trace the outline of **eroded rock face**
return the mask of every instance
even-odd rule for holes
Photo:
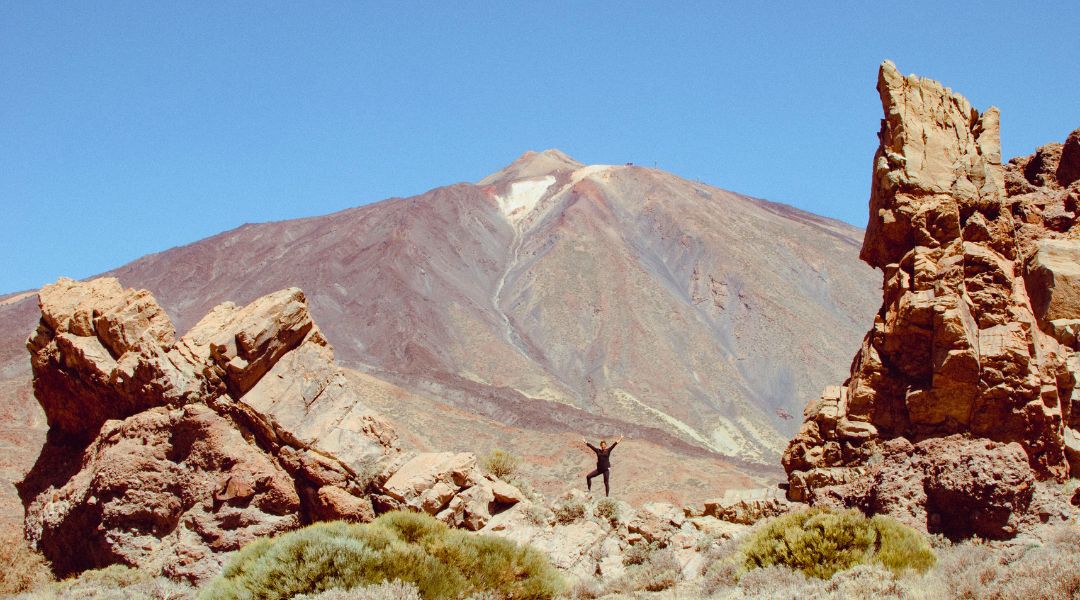
[[[1006,197],[1006,178],[1001,162],[997,110],[992,108],[980,115],[965,99],[933,81],[902,75],[887,61],[881,68],[878,85],[885,114],[875,159],[869,218],[861,258],[884,272],[882,305],[852,365],[850,378],[841,386],[830,387],[804,409],[804,424],[783,455],[793,501],[850,495],[850,504],[859,503],[854,488],[873,486],[872,457],[879,458],[890,439],[910,447],[959,433],[976,440],[990,440],[1021,451],[1033,477],[1063,479],[1071,472],[1065,444],[1076,374],[1074,353],[1051,335],[1050,319],[1074,318],[1072,241],[1042,243],[1043,233],[1018,225],[1019,203]],[[1016,166],[1043,185],[1062,159],[1046,159],[1037,166]],[[993,480],[994,459],[967,465],[975,479]],[[938,458],[930,454],[919,468],[928,478],[953,459],[946,455]],[[1055,226],[1071,232],[1071,217],[1058,215]],[[920,514],[932,499],[914,500],[912,512]],[[1013,172],[1008,188],[1020,188]],[[1033,285],[1049,298],[1028,292]],[[961,527],[979,533],[981,526]],[[977,498],[966,506],[980,506]]]
[[[405,509],[428,513],[451,525],[475,531],[482,528],[496,515],[525,500],[525,496],[515,487],[480,471],[474,453],[420,453],[396,469],[390,477],[377,486],[381,494],[375,497],[376,509],[382,511]]]
[[[221,555],[259,537],[293,529],[313,520],[339,518],[366,520],[374,515],[365,474],[398,452],[395,431],[350,391],[333,361],[333,353],[307,311],[304,295],[295,287],[266,296],[243,308],[227,303],[216,308],[179,340],[168,317],[147,291],[124,290],[114,278],[82,283],[64,279],[40,290],[41,323],[27,344],[33,365],[35,393],[51,425],[43,453],[19,488],[26,509],[25,532],[62,574],[119,562],[198,582],[217,573]]]

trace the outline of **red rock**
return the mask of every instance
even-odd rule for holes
[[[284,532],[315,519],[371,519],[374,513],[360,474],[366,466],[397,453],[395,433],[344,386],[332,353],[308,314],[303,294],[295,288],[271,294],[241,309],[226,303],[215,310],[177,341],[170,321],[147,291],[124,290],[113,278],[82,283],[65,279],[40,291],[42,320],[30,342],[35,392],[51,427],[42,455],[18,489],[26,509],[25,531],[61,575],[119,562],[199,583],[218,572],[223,555],[259,537]]]
[[[1080,232],[1072,233],[1068,205],[1049,216],[1040,202],[1060,188],[1061,145],[1043,148],[1034,156],[1002,167],[996,108],[980,114],[963,98],[931,80],[901,76],[890,62],[882,65],[878,85],[885,114],[875,158],[869,221],[860,257],[883,272],[883,303],[842,387],[830,387],[804,411],[804,424],[783,455],[791,499],[859,506],[869,511],[906,514],[911,521],[942,518],[941,530],[1001,537],[1015,531],[1014,516],[1027,509],[1033,477],[1063,479],[1071,472],[1065,435],[1077,424],[1071,400],[1080,362],[1058,339],[1070,339],[1068,320],[1080,317],[1074,261]],[[970,449],[986,448],[965,458],[971,474],[961,469],[958,455],[928,450],[950,438],[947,448],[959,448],[954,433],[972,437]],[[1007,479],[998,491],[981,489],[978,477],[992,477],[992,461],[1000,460]],[[906,484],[905,470],[923,474],[927,484]],[[904,458],[902,447],[923,455]],[[1019,455],[1027,464],[1013,465]]]

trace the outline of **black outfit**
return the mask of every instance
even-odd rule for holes
[[[605,488],[605,496],[609,496],[609,477],[610,461],[609,456],[612,450],[617,446],[618,442],[612,444],[604,449],[597,448],[590,443],[586,442],[588,447],[596,453],[597,461],[596,469],[587,475],[587,488],[591,491],[591,479],[602,474]]]

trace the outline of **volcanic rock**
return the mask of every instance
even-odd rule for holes
[[[259,537],[280,533],[317,519],[370,519],[373,513],[363,474],[397,451],[395,432],[344,385],[332,352],[308,313],[304,295],[296,288],[270,294],[241,309],[229,302],[216,308],[178,340],[171,322],[149,292],[123,289],[114,278],[81,283],[65,279],[40,290],[41,322],[27,344],[32,356],[34,390],[51,427],[38,462],[18,488],[26,509],[25,533],[62,574],[119,562],[198,582],[217,572],[223,555]]]
[[[1063,479],[1071,473],[1064,440],[1070,422],[1075,374],[1073,352],[1050,335],[1049,319],[1080,319],[1075,310],[1072,242],[1038,241],[1051,236],[1045,220],[1029,219],[1025,230],[1014,217],[1017,201],[1006,196],[1006,189],[1032,194],[1056,180],[1061,152],[1046,151],[1012,170],[1007,184],[1001,162],[997,109],[980,114],[963,98],[931,80],[902,76],[889,61],[881,66],[878,84],[884,110],[870,199],[870,217],[860,257],[883,272],[883,303],[842,387],[831,387],[805,408],[803,426],[784,452],[783,464],[789,476],[789,498],[804,501],[834,500],[855,506],[868,497],[904,498],[900,491],[884,493],[881,486],[900,486],[880,479],[882,455],[896,462],[904,447],[927,454],[918,464],[893,467],[917,469],[926,479],[902,506],[919,521],[938,513],[951,522],[941,529],[1001,536],[1013,530],[998,508],[1023,511],[1031,494],[1024,491],[1033,477]],[[963,488],[980,477],[992,477],[995,463],[1009,470],[1005,486],[998,494]],[[956,453],[928,451],[944,437]],[[944,506],[979,516],[969,524]],[[962,444],[981,448],[979,453],[967,456]],[[962,443],[950,437],[956,433],[972,439]],[[1071,221],[1058,219],[1053,227],[1071,226]],[[879,503],[869,509],[898,512]]]

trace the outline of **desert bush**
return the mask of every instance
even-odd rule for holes
[[[510,452],[500,449],[495,449],[482,458],[481,463],[481,468],[486,472],[496,477],[505,481],[509,481],[518,471],[520,464],[520,458]]]
[[[457,598],[490,591],[502,597],[525,598],[551,598],[562,590],[562,581],[545,556],[531,548],[519,546],[509,540],[451,529],[429,515],[407,512],[390,512],[367,524],[351,524],[343,522],[320,523],[271,539],[262,539],[242,548],[202,594],[203,600],[254,599],[274,600],[337,589],[345,590],[396,580],[414,585],[424,599]]]
[[[96,600],[194,600],[197,592],[191,587],[123,565],[113,565],[106,568],[86,571],[73,578],[39,587],[34,592],[14,597],[18,600],[87,600],[92,598]]]
[[[772,565],[767,567],[753,570],[742,575],[739,580],[738,589],[746,598],[806,598],[824,595],[824,583],[816,578],[809,578],[801,572],[781,565]]]
[[[825,590],[833,597],[846,600],[903,600],[911,597],[906,587],[897,580],[894,573],[880,566],[863,564],[855,566],[848,570],[836,573],[825,584]]]
[[[738,584],[740,574],[740,570],[739,566],[736,562],[728,560],[716,561],[704,567],[700,584],[705,595],[711,596],[717,593],[721,590],[731,588]]]
[[[623,557],[623,564],[628,566],[643,564],[649,560],[659,547],[656,542],[648,542],[640,541],[640,542],[632,544],[625,550]]]
[[[935,567],[921,583],[928,597],[954,598],[968,600],[1003,600],[1007,599],[1046,600],[1065,598],[1080,598],[1080,527],[1073,525],[1061,525],[1059,531],[1044,543],[1009,552],[994,549],[976,540],[961,543],[941,552],[941,558]]]
[[[42,555],[31,548],[17,528],[0,528],[0,595],[14,594],[28,591],[53,580],[53,574],[47,562]]]
[[[585,506],[580,502],[572,500],[568,500],[559,505],[554,508],[555,521],[560,524],[570,524],[575,522],[584,518],[585,514]]]
[[[373,585],[356,587],[348,590],[336,589],[329,590],[315,594],[294,595],[293,600],[423,600],[417,587],[413,584],[397,580],[391,581],[386,581]]]
[[[607,585],[606,593],[627,594],[634,592],[645,591],[655,592],[664,590],[674,586],[681,576],[681,566],[673,553],[666,549],[651,553],[646,560],[628,567],[625,574]]]
[[[619,505],[616,501],[609,498],[605,498],[598,501],[595,506],[594,511],[595,516],[614,525],[618,522],[620,515]]]
[[[604,589],[601,581],[595,578],[584,578],[577,581],[571,588],[568,595],[571,600],[593,600],[604,595]]]
[[[934,564],[935,558],[926,538],[914,530],[888,517],[880,516],[868,518],[856,511],[836,511],[815,508],[786,514],[771,521],[750,535],[743,547],[744,567],[749,570],[776,565],[786,566],[813,577],[824,579],[859,564],[876,564],[898,574],[908,570],[924,572]]]
[[[525,520],[529,523],[536,526],[544,526],[550,523],[551,512],[539,504],[528,504],[522,509]]]

